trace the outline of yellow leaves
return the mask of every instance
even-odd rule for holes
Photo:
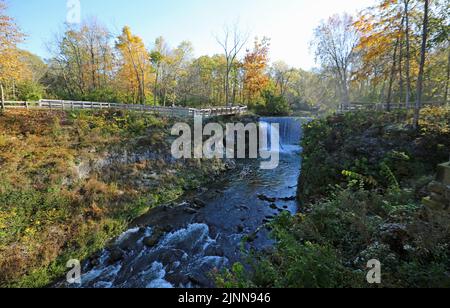
[[[129,92],[135,94],[137,100],[143,103],[150,87],[150,77],[152,72],[151,61],[151,55],[146,49],[144,44],[141,38],[132,34],[131,29],[127,26],[123,28],[122,34],[117,39],[116,47],[120,52],[122,59],[122,65],[119,74],[119,85],[124,88]]]
[[[0,82],[4,83],[13,80],[17,81],[30,79],[31,73],[29,69],[21,60],[19,51],[16,46],[22,41],[24,36],[16,26],[14,23],[13,19],[6,15],[6,7],[4,3],[0,1]]]
[[[12,220],[16,215],[16,214],[15,210],[13,210],[9,212],[4,211],[0,212],[0,230],[8,228],[9,224],[7,223]]]

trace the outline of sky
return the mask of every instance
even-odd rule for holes
[[[222,52],[215,38],[222,33],[225,26],[238,22],[242,32],[249,33],[251,38],[247,44],[250,49],[254,37],[271,37],[271,52],[270,57],[272,62],[282,60],[294,67],[308,70],[315,67],[314,56],[309,48],[314,28],[323,20],[334,14],[346,12],[353,14],[375,3],[375,0],[126,0],[6,0],[9,6],[9,14],[15,18],[17,23],[28,37],[26,41],[21,47],[45,58],[49,58],[48,44],[56,34],[62,31],[68,15],[67,2],[80,2],[81,19],[95,17],[115,34],[119,34],[123,26],[129,25],[134,33],[142,37],[150,49],[156,37],[163,36],[173,48],[183,41],[188,40],[193,43],[195,56],[220,54]]]

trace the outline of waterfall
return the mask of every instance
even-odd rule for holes
[[[260,119],[260,125],[266,128],[268,135],[268,140],[270,140],[271,132],[271,124],[279,124],[280,145],[280,149],[284,152],[297,151],[300,149],[300,141],[302,134],[302,118],[292,117],[266,117]]]

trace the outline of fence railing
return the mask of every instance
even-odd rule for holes
[[[352,103],[346,106],[342,106],[340,110],[342,112],[346,112],[369,111],[377,111],[396,110],[400,110],[407,109],[406,104],[392,103],[393,104],[381,103],[372,104],[356,103]],[[444,102],[425,102],[421,104],[423,107],[438,106],[449,106]],[[411,109],[413,109],[415,103],[411,101]]]
[[[37,102],[15,101],[5,101],[3,105],[5,109],[38,109],[61,110],[96,110],[109,109],[133,111],[147,113],[153,113],[170,117],[187,117],[200,116],[207,117],[224,116],[245,114],[249,109],[245,106],[223,107],[218,107],[201,109],[182,107],[167,107],[143,105],[99,102],[72,101],[58,100],[41,100]]]

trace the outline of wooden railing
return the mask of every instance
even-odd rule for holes
[[[382,103],[371,104],[357,103],[352,103],[347,106],[343,106],[340,110],[340,112],[346,112],[369,111],[379,111],[396,110],[400,110],[407,109],[405,104],[394,103],[390,104]],[[424,102],[422,107],[439,106],[448,106],[448,104],[441,102]],[[415,103],[411,101],[411,109],[413,109]]]
[[[5,101],[3,105],[5,109],[37,109],[60,110],[96,110],[109,109],[133,111],[147,113],[153,113],[170,117],[188,117],[199,116],[208,117],[225,116],[245,114],[248,110],[246,106],[226,107],[218,107],[202,109],[179,107],[165,107],[144,105],[96,102],[73,101],[55,100],[41,100],[37,102],[13,101]]]

